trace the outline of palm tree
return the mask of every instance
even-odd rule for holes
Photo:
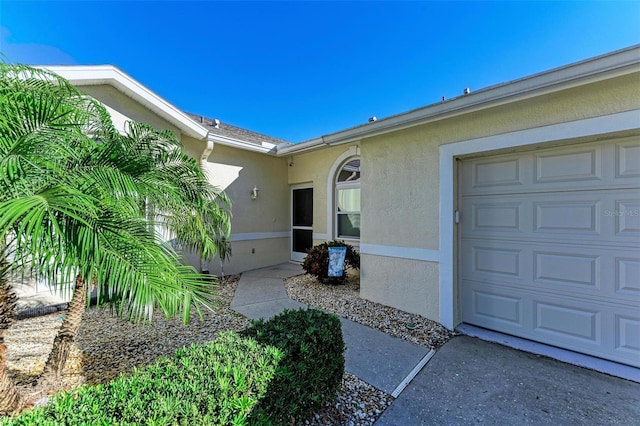
[[[24,404],[24,398],[8,377],[6,373],[6,347],[4,341],[4,336],[5,332],[12,324],[15,320],[15,311],[16,297],[12,290],[7,278],[8,266],[6,262],[0,259],[0,415],[9,414],[17,408]]]
[[[199,251],[205,259],[215,255],[218,241],[228,236],[230,224],[230,203],[224,194],[211,186],[195,160],[182,152],[180,144],[172,133],[157,131],[146,125],[131,122],[123,135],[115,129],[105,108],[55,74],[23,66],[0,64],[0,241],[8,237],[12,238],[13,267],[27,268],[61,290],[71,292],[72,299],[42,376],[41,383],[53,383],[59,377],[88,301],[88,284],[94,285],[99,296],[105,294],[116,301],[116,313],[134,321],[151,320],[154,308],[159,308],[167,316],[182,314],[185,323],[189,320],[191,308],[209,307],[212,301],[211,283],[190,267],[182,265],[180,255],[161,238],[157,228],[167,229],[186,247]]]
[[[45,181],[46,169],[56,167],[54,159],[63,157],[58,149],[65,147],[73,141],[79,144],[83,140],[77,138],[77,132],[66,134],[62,125],[56,127],[56,119],[61,125],[63,116],[67,128],[72,129],[71,123],[89,122],[89,117],[97,116],[89,103],[83,107],[81,98],[72,96],[69,85],[47,83],[46,79],[51,77],[23,67],[13,67],[0,63],[0,203],[4,203],[13,198],[32,191],[33,187]],[[7,249],[15,245],[6,243],[13,236],[6,230],[0,238],[0,261],[3,265],[1,278],[0,311],[4,320],[0,323],[0,334],[4,337],[5,330],[10,326],[14,319],[15,297],[7,280],[11,265],[7,261]],[[0,345],[0,386],[4,397],[0,401],[0,413],[8,413],[15,411],[23,403],[23,398],[13,384],[6,376],[6,345]],[[68,143],[57,145],[51,144],[52,162],[48,165],[38,160],[44,157],[43,145],[38,142],[58,139],[66,139]],[[62,106],[58,99],[69,98],[67,105]],[[52,126],[40,126],[39,122],[51,121]],[[44,116],[48,111],[49,117]]]

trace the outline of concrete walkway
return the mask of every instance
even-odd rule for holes
[[[421,360],[429,351],[428,349],[402,340],[349,320],[341,318],[343,335],[346,344],[345,359],[345,370],[368,383],[390,394],[399,392],[404,386],[403,382]],[[306,308],[307,305],[289,299],[284,286],[283,279],[304,273],[300,265],[287,263],[271,267],[246,272],[242,275],[231,303],[231,309],[253,319],[263,318],[267,319],[286,309]]]
[[[635,425],[640,417],[640,384],[467,336],[454,337],[434,354],[427,349],[390,336],[384,333],[345,319],[341,319],[346,347],[345,358],[345,369],[366,382],[394,396],[395,400],[376,422],[376,426],[412,426],[441,424],[454,425],[477,424],[546,424]],[[294,309],[307,306],[287,297],[282,279],[304,273],[297,264],[284,264],[243,273],[231,304],[232,309],[251,318],[269,318],[287,308]]]

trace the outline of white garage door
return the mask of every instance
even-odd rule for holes
[[[640,137],[543,149],[522,153],[475,158],[462,161],[460,185],[461,208],[460,275],[460,293],[463,322],[631,365],[640,367]]]

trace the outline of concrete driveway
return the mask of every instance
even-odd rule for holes
[[[479,424],[509,425],[530,424],[571,425],[640,425],[640,384],[497,344],[466,336],[459,336],[452,339],[436,352],[432,359],[377,421],[374,426],[460,425]]]

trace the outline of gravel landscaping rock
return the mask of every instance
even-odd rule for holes
[[[107,307],[93,307],[85,313],[80,331],[65,368],[62,383],[62,388],[69,389],[84,383],[103,383],[152,362],[158,357],[173,354],[178,348],[195,343],[203,343],[214,339],[218,332],[226,330],[242,330],[250,324],[248,318],[228,309],[240,276],[230,276],[218,285],[219,302],[213,311],[203,311],[203,321],[194,314],[186,327],[179,319],[166,319],[160,315],[155,315],[151,324],[133,324],[114,316]],[[323,285],[310,276],[302,275],[285,280],[285,285],[290,298],[377,329],[417,344],[437,349],[452,336],[446,328],[425,318],[359,298],[358,282],[352,281],[340,286]],[[42,400],[46,393],[35,386],[35,380],[42,370],[55,336],[62,323],[64,312],[18,320],[6,333],[8,352],[7,366],[9,374],[32,400]],[[309,419],[298,423],[300,425],[372,425],[393,400],[391,396],[350,374],[345,372],[341,389],[336,399]]]
[[[234,276],[221,282],[217,289],[219,298],[214,311],[203,310],[203,320],[193,311],[189,323],[185,326],[180,318],[167,319],[157,310],[151,324],[134,324],[115,316],[108,307],[92,307],[84,313],[78,336],[65,366],[61,385],[67,389],[86,383],[94,384],[107,382],[122,373],[131,372],[134,367],[148,365],[159,357],[173,354],[177,349],[195,343],[203,343],[214,339],[217,332],[228,330],[240,331],[249,325],[248,319],[228,308],[240,276]],[[46,396],[42,390],[35,387],[35,381],[43,369],[54,339],[62,323],[64,311],[52,314],[19,320],[7,331],[5,339],[8,350],[7,369],[9,374],[30,396],[41,397]],[[48,391],[54,393],[56,389]]]
[[[453,334],[440,324],[416,314],[412,314],[390,307],[364,299],[359,298],[359,283],[357,279],[350,279],[345,285],[332,285],[322,284],[310,275],[301,275],[289,278],[285,282],[288,296],[292,299],[324,311],[333,313],[342,317],[379,330],[391,335],[416,344],[434,349],[438,348],[451,338]]]

